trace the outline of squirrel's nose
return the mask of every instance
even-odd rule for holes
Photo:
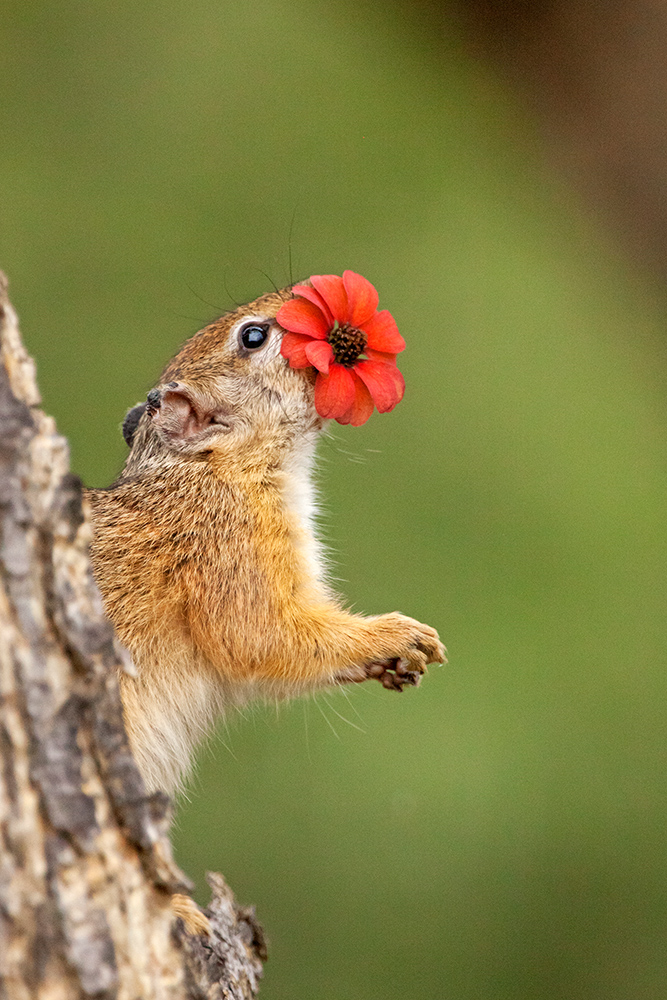
[[[162,393],[160,389],[154,388],[148,392],[146,401],[147,405],[147,409],[151,412],[154,412],[160,408],[162,399]]]

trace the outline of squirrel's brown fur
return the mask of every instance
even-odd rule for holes
[[[122,674],[121,690],[130,741],[148,788],[173,791],[187,772],[194,747],[228,705],[243,702],[254,695],[287,696],[329,685],[375,677],[391,689],[417,682],[427,663],[444,660],[444,650],[434,629],[396,613],[369,618],[345,612],[325,582],[312,520],[314,503],[310,475],[316,441],[324,423],[314,409],[314,374],[311,369],[292,369],[280,354],[281,329],[274,318],[290,289],[264,296],[226,315],[194,336],[166,367],[159,386],[132,419],[131,450],[121,477],[107,490],[87,490],[94,525],[93,565],[108,613],[122,642],[132,654],[136,675]],[[252,322],[268,329],[267,342],[255,351],[244,348],[238,336]]]

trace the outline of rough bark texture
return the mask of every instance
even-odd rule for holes
[[[265,949],[252,911],[239,908],[221,876],[208,876],[213,895],[208,913],[212,937],[192,937],[172,915],[170,894],[188,891],[188,882],[173,862],[168,836],[169,802],[165,796],[147,797],[125,736],[117,680],[117,670],[131,668],[105,617],[88,559],[89,524],[82,507],[80,481],[69,472],[67,444],[41,409],[34,367],[21,342],[15,313],[8,301],[6,280],[0,271],[0,585],[0,1000],[99,998],[103,1000],[210,998],[246,999],[256,996]]]

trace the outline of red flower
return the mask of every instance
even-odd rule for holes
[[[335,419],[340,423],[358,426],[366,422],[376,406],[379,412],[389,412],[403,398],[405,381],[396,366],[396,355],[405,348],[405,343],[391,314],[386,310],[377,311],[378,293],[372,284],[360,275],[348,270],[342,275],[312,275],[308,284],[294,285],[294,297],[281,307],[276,318],[284,330],[281,352],[293,368],[315,367],[318,372],[315,387],[315,407],[322,417]]]

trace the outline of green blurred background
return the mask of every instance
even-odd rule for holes
[[[205,869],[222,869],[242,901],[253,901],[270,938],[264,1000],[497,1000],[501,998],[639,1000],[667,996],[667,821],[664,624],[665,300],[648,277],[630,269],[563,183],[549,175],[533,122],[492,74],[468,55],[455,31],[439,33],[400,4],[251,0],[244,4],[129,0],[5,0],[0,15],[0,256],[39,374],[45,406],[71,440],[73,466],[89,485],[109,484],[125,456],[119,426],[126,408],[142,398],[177,345],[216,314],[289,279],[290,241],[294,277],[353,268],[373,280],[409,344],[401,363],[409,389],[399,409],[358,429],[338,427],[320,449],[325,531],[345,599],[367,613],[399,609],[438,627],[449,648],[450,666],[433,669],[420,689],[398,697],[376,686],[232,717],[202,759],[189,795],[179,806],[175,835],[178,857],[206,900]]]

